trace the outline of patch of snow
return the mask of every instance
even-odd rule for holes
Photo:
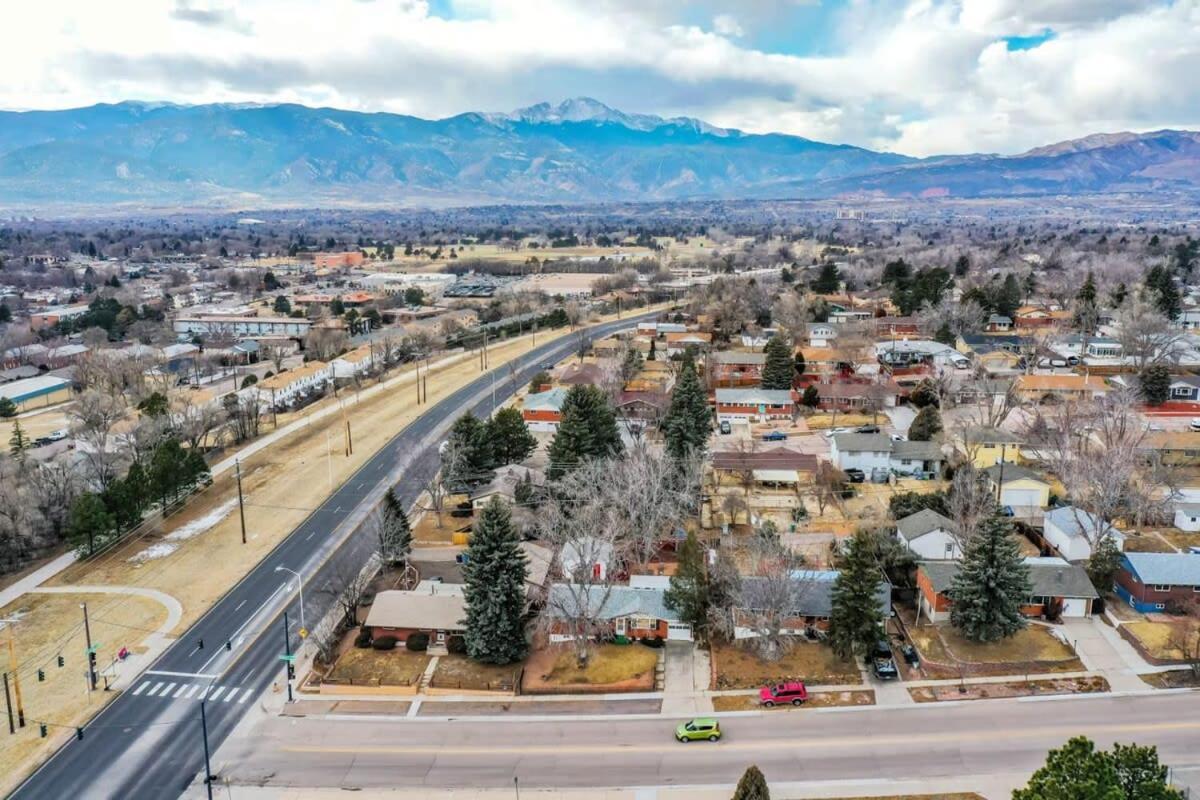
[[[165,537],[169,541],[183,541],[194,537],[208,530],[224,519],[237,505],[237,499],[232,499],[213,509],[207,514],[182,526]]]
[[[151,560],[163,558],[170,555],[178,549],[179,545],[168,542],[160,542],[143,549],[127,560],[131,563],[144,563]]]

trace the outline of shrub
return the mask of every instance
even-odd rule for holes
[[[657,637],[645,638],[639,640],[641,644],[653,649],[662,648],[664,645],[664,640]]]
[[[447,651],[451,654],[462,655],[466,654],[467,650],[464,636],[459,635],[449,636],[446,642]]]
[[[429,638],[428,634],[418,632],[409,635],[405,642],[405,646],[409,651],[420,652],[427,650],[429,642]]]
[[[382,636],[374,639],[371,643],[371,647],[376,650],[383,651],[387,651],[396,648],[397,640],[395,636]]]
[[[370,629],[363,628],[356,637],[354,643],[355,647],[364,649],[372,646],[372,639]]]

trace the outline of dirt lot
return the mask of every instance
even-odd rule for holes
[[[425,652],[411,652],[398,645],[397,649],[386,651],[353,647],[345,651],[326,677],[326,681],[341,684],[363,686],[409,686],[417,684],[431,659]]]
[[[1023,682],[976,684],[965,684],[965,691],[960,691],[958,686],[915,687],[908,690],[913,699],[919,703],[960,700],[990,699],[1059,694],[1077,694],[1107,692],[1110,688],[1106,680],[1100,677],[1086,677],[1049,680],[1038,680]]]
[[[1003,641],[988,643],[977,643],[966,639],[947,624],[909,626],[908,631],[921,656],[920,678],[950,678],[958,676],[960,667],[965,675],[1015,675],[1033,672],[1062,672],[1081,671],[1085,668],[1068,646],[1059,641],[1043,626],[1030,624],[1026,629]]]
[[[527,694],[584,691],[650,691],[654,684],[654,672],[660,650],[634,643],[627,645],[603,644],[594,649],[586,667],[582,669],[577,665],[574,648],[569,645],[552,645],[533,651],[526,664],[523,691]]]
[[[802,706],[798,707],[787,704],[773,707],[770,711],[796,710],[801,709],[846,706],[869,706],[875,704],[875,693],[871,690],[855,690],[838,692],[822,692],[810,694],[808,701]],[[760,703],[756,695],[721,695],[713,698],[714,711],[766,710]]]
[[[521,664],[499,666],[478,663],[463,655],[440,656],[432,678],[432,687],[440,689],[457,689],[491,691],[512,691],[517,684],[522,668]]]
[[[1200,688],[1200,676],[1190,670],[1174,670],[1165,672],[1151,673],[1138,675],[1144,682],[1155,688],[1167,689],[1180,688]]]
[[[712,650],[712,659],[715,666],[716,682],[714,689],[749,689],[788,680],[801,680],[810,685],[857,684],[861,682],[861,675],[855,663],[838,657],[829,646],[821,643],[802,642],[794,644],[777,662],[764,662],[751,649],[734,645],[715,645]]]

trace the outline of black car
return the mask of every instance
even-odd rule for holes
[[[865,481],[865,474],[863,470],[855,468],[845,469],[844,472],[848,481],[852,483],[861,483]]]
[[[862,434],[877,434],[881,432],[879,425],[864,425],[856,429],[856,432]]]
[[[879,640],[872,649],[870,656],[872,672],[878,680],[891,680],[899,678],[899,673],[889,643],[885,640]]]

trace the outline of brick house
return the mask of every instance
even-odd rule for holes
[[[757,386],[761,381],[762,370],[765,363],[765,354],[761,352],[729,351],[721,351],[713,354],[711,372],[713,385],[721,387],[734,387]]]
[[[791,419],[795,412],[795,402],[791,390],[771,390],[744,388],[717,388],[715,392],[716,410],[718,421],[731,421],[746,420],[754,422],[761,422],[774,419]]]
[[[826,411],[841,411],[878,410],[894,407],[902,390],[896,382],[889,380],[878,382],[858,380],[839,380],[812,384],[818,392],[819,408]]]
[[[449,584],[429,584],[410,591],[390,590],[378,592],[363,624],[371,630],[373,638],[392,636],[404,643],[411,634],[419,632],[428,634],[431,645],[443,644],[449,636],[463,633],[465,622],[465,604],[461,585]]]
[[[651,639],[691,641],[693,633],[690,625],[680,619],[676,612],[666,607],[663,589],[654,587],[608,586],[597,584],[587,585],[555,583],[551,585],[546,606],[552,620],[549,636],[551,642],[562,642],[574,639],[574,621],[580,618],[585,610],[588,617],[599,621],[599,629],[593,635],[600,640],[620,635],[630,639]]]
[[[1144,612],[1166,611],[1172,606],[1184,606],[1200,602],[1200,553],[1136,553],[1124,553],[1121,567],[1114,578],[1114,590],[1118,596],[1136,610]]]
[[[545,391],[528,395],[525,399],[522,409],[522,416],[531,431],[550,432],[556,431],[561,418],[561,410],[567,394],[567,389],[556,387]]]
[[[1091,617],[1094,602],[1100,597],[1082,566],[1070,564],[1061,558],[1051,557],[1028,557],[1023,560],[1027,566],[1032,592],[1021,609],[1022,615],[1032,618],[1045,617],[1049,619]],[[949,618],[952,602],[949,592],[960,567],[957,561],[928,561],[919,563],[917,573],[917,586],[919,595],[918,612],[935,623]]]
[[[805,635],[828,629],[833,603],[833,590],[840,573],[836,570],[797,570],[790,575],[795,585],[793,607],[781,623],[780,630],[787,635]],[[744,639],[757,637],[753,621],[756,616],[755,597],[763,593],[769,594],[773,592],[763,578],[752,576],[743,576],[741,597],[745,607],[733,609],[734,639]],[[882,616],[885,621],[892,616],[891,597],[891,585],[881,578],[876,594]],[[769,598],[764,603],[774,603]]]

